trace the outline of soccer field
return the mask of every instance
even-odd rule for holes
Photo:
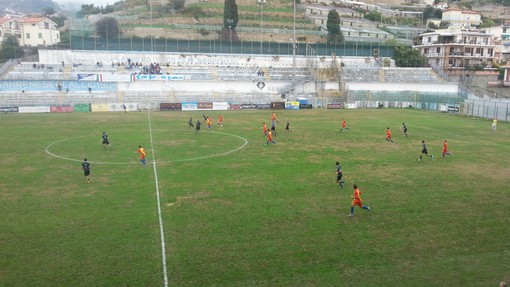
[[[262,130],[262,121],[270,125],[272,111],[204,111],[214,120],[211,130],[205,124],[197,135],[187,124],[189,117],[202,120],[202,112],[160,112],[41,114],[1,114],[0,119],[3,157],[0,167],[0,286],[164,286],[166,279],[169,286],[496,286],[501,281],[510,281],[510,124],[499,122],[497,132],[491,132],[492,121],[414,110],[325,110],[275,111],[279,121],[274,144],[267,146]],[[362,191],[363,203],[372,207],[372,213],[356,207],[354,217],[349,217],[353,183]],[[342,189],[336,184],[335,161],[341,162],[346,186]],[[91,182],[87,184],[80,163],[86,157],[92,164]],[[140,144],[147,150],[147,168],[141,165],[135,152]],[[103,130],[109,135],[113,149],[105,150],[99,141]],[[429,152],[435,156],[419,161],[422,140],[426,141]],[[453,157],[441,158],[441,146],[446,138]],[[387,126],[393,131],[394,144],[384,140]],[[409,137],[405,138],[399,128],[404,121],[409,129]],[[350,129],[340,133],[341,118],[345,118]],[[224,127],[216,126],[216,120],[221,113],[224,117]],[[284,134],[285,121],[289,121],[292,132]]]

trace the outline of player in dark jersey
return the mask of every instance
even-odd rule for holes
[[[422,140],[422,149],[420,157],[419,156],[419,161],[422,161],[422,158],[423,154],[424,154],[428,156],[432,159],[433,157],[433,155],[429,155],[428,153],[426,144],[424,140]]]
[[[291,132],[293,131],[290,129],[290,122],[288,121],[287,120],[284,133]]]
[[[273,119],[271,126],[271,130],[274,136],[276,136],[276,131],[275,122]]]
[[[81,165],[84,172],[84,176],[86,177],[88,184],[90,181],[90,173],[91,167],[90,163],[86,160],[88,159],[86,158],[85,157]]]
[[[103,132],[102,136],[101,137],[101,141],[106,151],[107,148],[112,148],[109,142],[109,138],[107,134],[105,133],[107,132]]]
[[[336,175],[337,173],[336,182],[339,184],[340,188],[343,188],[345,183],[342,179],[342,175],[343,177],[341,166],[339,162],[337,160],[336,165]]]
[[[408,137],[408,132],[407,134],[408,130],[407,126],[403,121],[401,129],[403,133],[406,138]]]
[[[192,117],[190,117],[188,121],[189,128],[193,128],[194,126]]]
[[[200,132],[201,124],[201,123],[198,119],[195,126],[195,134],[199,133]]]

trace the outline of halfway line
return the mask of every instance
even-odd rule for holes
[[[160,235],[161,245],[162,259],[164,282],[164,287],[168,287],[168,277],[167,266],[166,253],[163,224],[161,206],[159,186],[155,156],[153,142],[152,129],[150,113],[149,110],[147,114],[148,116],[149,132],[150,138],[152,158],[153,168],[155,178],[157,205],[159,223]]]

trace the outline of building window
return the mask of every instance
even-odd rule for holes
[[[441,50],[441,48],[439,47],[436,48],[436,53],[439,54],[440,54]]]
[[[424,51],[424,53],[425,55],[429,53],[429,48],[425,48]]]
[[[30,39],[30,33],[26,33],[26,38],[29,39]]]
[[[38,38],[41,39],[42,39],[42,33],[38,33]]]
[[[493,57],[493,50],[494,49],[490,48],[488,50],[488,55],[492,57]]]
[[[476,48],[475,54],[481,54],[482,50],[481,48]]]
[[[428,37],[427,39],[427,43],[428,41],[430,44],[431,40],[431,37]]]
[[[44,24],[44,28],[47,29],[49,29],[49,23],[45,22]]]

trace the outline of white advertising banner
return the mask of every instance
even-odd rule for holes
[[[229,105],[228,102],[213,102],[213,110],[228,110]]]
[[[135,74],[137,75],[133,75],[135,81],[175,81],[184,80],[184,76],[182,75],[164,75],[144,74]]]
[[[139,106],[138,103],[112,103],[110,104],[109,105],[109,111],[112,112],[128,112],[137,111],[139,110]]]
[[[50,111],[50,106],[46,107],[42,106],[44,107],[19,107],[19,113],[49,113]]]

